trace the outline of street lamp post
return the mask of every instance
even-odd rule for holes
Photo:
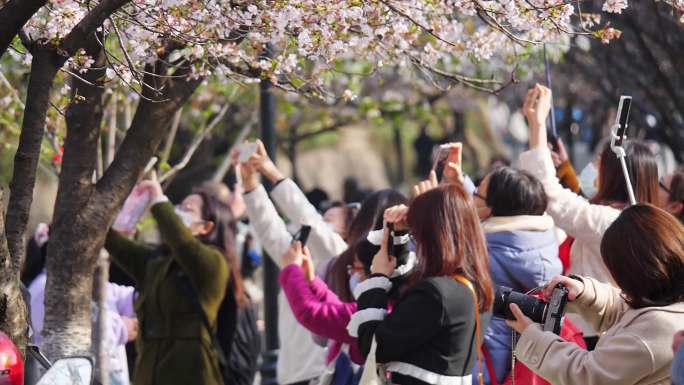
[[[264,256],[264,310],[266,338],[265,350],[263,354],[263,361],[261,369],[261,375],[262,385],[277,385],[276,372],[279,345],[278,326],[278,295],[279,291],[278,280],[279,269],[270,257]],[[275,112],[275,98],[272,92],[271,82],[267,79],[262,79],[260,83],[260,107],[261,137],[269,157],[275,161],[276,155]],[[265,56],[270,55],[270,50],[267,46]],[[268,180],[263,182],[267,184]]]

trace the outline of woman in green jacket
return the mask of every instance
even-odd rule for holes
[[[223,383],[218,356],[198,308],[199,303],[215,332],[217,315],[228,285],[230,269],[234,265],[232,220],[231,212],[206,190],[188,195],[180,206],[174,207],[164,195],[158,181],[144,181],[137,187],[148,192],[151,200],[151,211],[158,225],[163,245],[156,248],[133,242],[114,230],[109,232],[105,246],[114,261],[134,279],[139,295],[135,302],[136,311],[140,324],[140,335],[136,342],[138,354],[133,383],[137,385],[219,385]]]

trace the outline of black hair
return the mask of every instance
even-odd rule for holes
[[[525,171],[516,169],[509,167],[499,167],[490,174],[486,195],[486,205],[492,209],[492,216],[543,215],[547,207],[548,199],[541,182],[529,173]]]
[[[365,240],[368,232],[373,229],[382,228],[384,213],[387,208],[398,205],[407,203],[406,197],[396,190],[390,189],[383,189],[372,193],[365,198],[362,203],[350,226],[348,233],[347,240],[349,248],[340,254],[326,274],[325,280],[329,287],[344,301],[353,301],[353,297],[348,284],[349,275],[348,272],[348,266],[353,264],[356,253],[356,245],[361,240]]]
[[[216,193],[217,189],[209,189],[201,187],[192,192],[198,195],[202,198],[202,219],[207,222],[211,221],[214,225],[209,233],[198,237],[200,241],[219,250],[225,257],[228,264],[230,276],[228,282],[227,293],[232,292],[236,302],[242,308],[249,306],[249,301],[244,288],[235,249],[235,235],[237,232],[237,226],[236,219],[229,206],[224,203]]]

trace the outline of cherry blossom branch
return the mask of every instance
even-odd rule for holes
[[[230,104],[226,103],[223,107],[210,123],[201,131],[196,135],[179,163],[175,165],[167,172],[160,176],[159,182],[163,183],[175,175],[184,168],[185,168],[200,145],[211,132],[214,128],[223,118],[228,110]]]

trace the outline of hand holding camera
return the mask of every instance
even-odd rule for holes
[[[552,297],[554,288],[560,284],[568,291],[568,301],[572,302],[583,293],[584,289],[584,284],[581,280],[568,277],[564,276],[556,276],[549,281],[545,287],[543,291],[545,298],[550,300]]]
[[[582,281],[562,276],[557,276],[547,283],[542,292],[546,301],[531,295],[516,292],[506,287],[497,287],[493,309],[493,316],[505,319],[508,325],[521,334],[530,323],[538,323],[543,324],[543,330],[559,334],[565,309],[568,302],[576,299],[584,291],[584,285]]]
[[[397,231],[407,231],[409,228],[407,221],[407,217],[409,209],[409,207],[403,204],[401,205],[394,206],[385,210],[384,215],[384,221],[387,223],[392,224]]]
[[[372,262],[371,269],[371,274],[382,274],[389,277],[393,273],[397,266],[397,261],[395,257],[389,255],[388,250],[388,245],[390,237],[390,230],[386,224],[384,230],[383,242],[381,244],[380,249],[375,255]]]

